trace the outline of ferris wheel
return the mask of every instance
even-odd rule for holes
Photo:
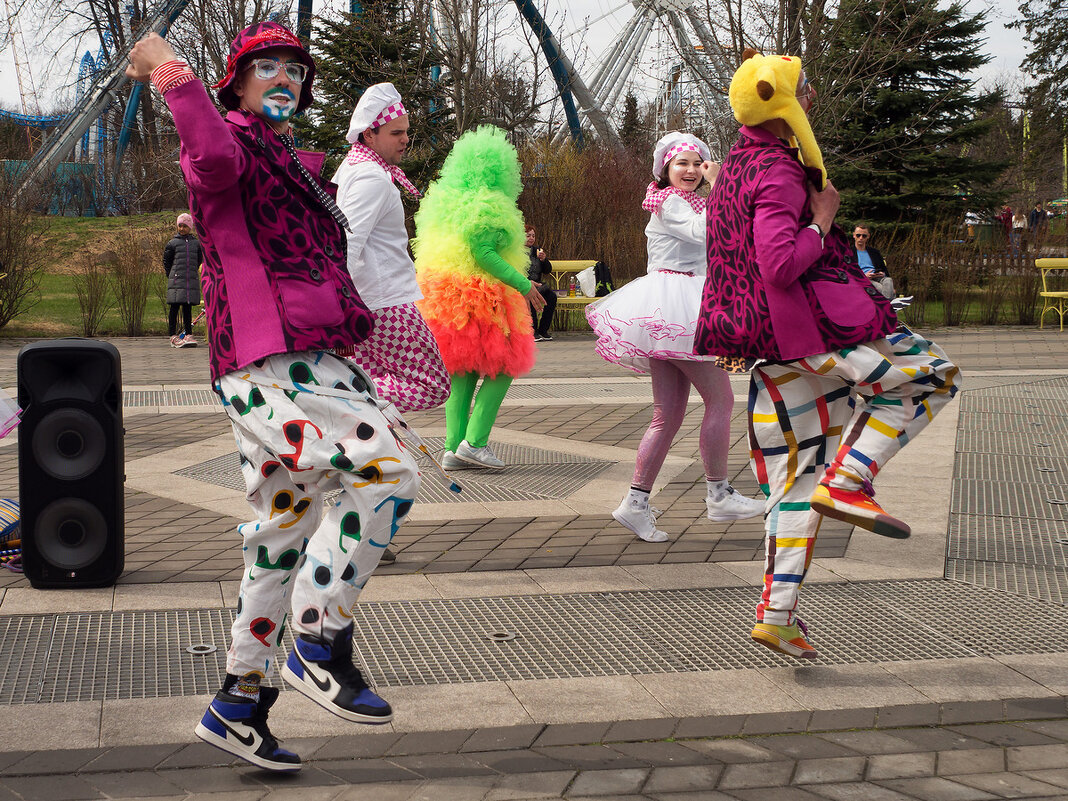
[[[731,57],[720,45],[694,0],[631,0],[561,34],[565,46],[595,41],[591,31],[608,29],[613,32],[599,57],[588,58],[586,85],[596,112],[609,119],[616,116],[625,93],[629,92],[655,101],[657,134],[672,129],[703,130],[710,136],[732,117],[725,93],[732,74]],[[553,136],[557,142],[567,135],[568,130],[561,125]],[[583,105],[584,126],[591,126],[590,110]]]

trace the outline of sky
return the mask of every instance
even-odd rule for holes
[[[567,54],[576,62],[582,74],[605,52],[633,12],[633,7],[625,0],[539,0],[539,4]],[[30,57],[30,66],[42,108],[49,109],[66,87],[76,79],[77,61],[86,48],[96,54],[98,43],[86,43],[77,48],[72,44],[58,50],[54,30],[39,31],[40,20],[34,15],[24,13],[21,22],[23,34]],[[1016,0],[967,0],[968,9],[975,12],[987,9],[989,21],[985,50],[993,60],[975,75],[982,85],[998,80],[1020,81],[1019,66],[1027,46],[1018,31],[1005,29],[1004,25],[1017,17]],[[0,53],[0,104],[8,108],[19,108],[19,96],[10,41],[6,41]],[[316,14],[332,7],[347,6],[346,0],[315,0]]]

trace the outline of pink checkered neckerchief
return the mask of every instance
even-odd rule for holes
[[[669,186],[662,189],[657,186],[656,182],[651,182],[648,187],[646,195],[641,208],[651,213],[658,213],[664,201],[672,194],[679,196],[688,202],[696,214],[705,214],[707,207],[707,198],[692,191],[683,190],[673,186]]]
[[[385,124],[406,114],[407,113],[401,101],[397,101],[383,109],[371,124],[370,128],[378,128]]]
[[[418,198],[422,195],[411,182],[399,166],[390,165],[375,152],[358,141],[353,143],[346,157],[346,162],[353,165],[369,161],[376,163],[389,173],[392,179],[414,197]]]

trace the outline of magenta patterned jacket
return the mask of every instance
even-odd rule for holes
[[[181,141],[180,162],[189,194],[189,205],[204,252],[202,284],[207,316],[212,380],[270,355],[347,346],[363,341],[372,330],[373,318],[356,291],[346,267],[346,240],[340,227],[307,186],[280,139],[260,117],[241,111],[230,111],[224,120],[209,98],[202,82],[196,79],[165,92]],[[297,151],[308,172],[318,178],[324,159],[323,154]],[[335,186],[320,178],[320,184],[333,194]]]
[[[807,193],[808,177],[794,150],[763,128],[742,126],[739,139],[723,163],[709,200],[707,239],[708,269],[695,339],[695,354],[789,361],[875,340],[892,332],[898,323],[892,308],[856,265],[856,255],[841,228],[835,225],[820,246],[820,235],[808,227],[812,219]]]

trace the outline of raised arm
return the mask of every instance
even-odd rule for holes
[[[189,187],[218,191],[234,184],[245,169],[245,157],[208,95],[204,84],[179,61],[168,42],[153,32],[136,43],[130,52],[126,74],[133,79],[147,82],[151,79],[161,91],[172,113],[182,146],[185,178]]]

